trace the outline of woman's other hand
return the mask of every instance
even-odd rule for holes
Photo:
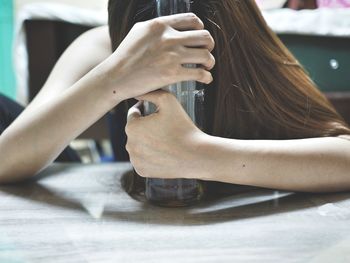
[[[208,84],[213,80],[210,70],[214,67],[215,60],[211,52],[214,47],[214,40],[208,31],[204,30],[204,26],[201,20],[195,15],[191,13],[185,13],[157,18],[152,20],[135,24],[127,36],[113,54],[101,64],[102,70],[107,76],[107,85],[116,96],[121,100],[140,96],[160,88],[177,82],[193,80]],[[203,67],[193,68],[187,68],[183,66],[185,64],[199,64]]]
[[[142,103],[141,101],[129,110],[126,131],[128,138],[126,148],[130,156],[130,160],[138,174],[144,177],[163,178],[199,178],[198,173],[200,169],[200,149],[207,135],[197,128],[176,99],[172,94],[165,91],[160,90],[148,94],[139,98],[141,100],[148,101],[156,105],[157,109],[156,113],[143,117],[140,110]]]

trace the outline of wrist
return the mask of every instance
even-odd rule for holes
[[[210,181],[215,181],[215,168],[213,168],[217,166],[216,160],[217,161],[216,157],[215,137],[209,135],[201,131],[200,131],[196,137],[194,141],[194,156],[195,154],[194,169],[195,179]]]
[[[112,72],[111,69],[110,61],[106,60],[96,67],[89,73],[91,78],[92,78],[98,88],[102,89],[107,100],[111,102],[115,106],[128,98],[122,91],[122,84],[120,80],[119,73],[118,69],[115,66]]]
[[[212,136],[205,134],[200,139],[198,151],[199,165],[198,173],[199,179],[209,181],[215,181],[233,183],[235,181],[233,177],[236,173],[238,168],[241,161],[241,147],[237,147],[238,140],[224,138]]]

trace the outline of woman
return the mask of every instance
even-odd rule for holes
[[[18,119],[0,136],[0,158],[6,162],[0,169],[0,178],[4,182],[23,178],[34,174],[50,163],[70,141],[106,112],[127,99],[136,98],[153,102],[159,107],[157,113],[146,117],[141,116],[139,103],[129,110],[127,127],[128,141],[127,147],[131,161],[138,173],[143,176],[175,178],[182,177],[299,191],[338,191],[350,189],[350,130],[326,99],[317,89],[298,63],[266,25],[254,1],[194,1],[193,10],[202,20],[191,14],[178,15],[149,20],[154,17],[153,0],[137,1],[109,0],[109,27],[113,53],[109,55],[106,29],[98,29],[85,35],[68,49],[58,63],[40,94]],[[168,84],[184,80],[195,80],[208,84],[206,95],[206,107],[208,123],[205,133],[197,129],[172,95],[161,91],[151,92]],[[202,68],[190,69],[181,66],[187,63],[201,64]],[[78,45],[89,41],[93,33],[95,41],[82,48]],[[97,54],[91,58],[86,58],[83,54],[93,51]],[[79,59],[84,59],[84,66],[76,67]],[[209,71],[214,67],[214,56],[217,62],[212,76]],[[204,30],[202,21],[211,34]],[[63,122],[66,129],[60,128]],[[95,50],[96,46],[105,47]]]
[[[299,191],[317,192],[346,190],[350,188],[350,155],[349,128],[323,95],[318,90],[300,65],[265,23],[254,1],[193,1],[193,10],[202,20],[216,42],[216,47],[213,52],[216,62],[216,66],[213,71],[214,81],[207,89],[206,98],[207,117],[209,121],[204,133],[198,130],[182,111],[173,97],[161,92],[152,93],[140,98],[155,103],[158,107],[158,113],[148,117],[141,117],[137,107],[133,107],[129,112],[129,119],[127,127],[128,139],[127,147],[132,163],[139,174],[146,177],[161,177],[174,178],[181,177],[202,179],[229,183]],[[152,6],[149,1],[133,1],[127,5],[121,1],[110,1],[110,32],[114,49],[133,23],[124,17],[135,17],[135,21],[152,18]],[[123,17],[119,12],[127,9],[128,15]]]

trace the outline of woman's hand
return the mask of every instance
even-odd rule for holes
[[[214,41],[209,32],[205,30],[202,22],[198,17],[191,13],[185,13],[157,18],[152,20],[135,24],[127,36],[113,54],[98,67],[104,72],[104,76],[109,82],[105,83],[120,100],[137,97],[170,84],[185,81],[193,80],[208,84],[213,80],[210,71],[213,67],[216,61],[211,53],[214,47]],[[203,67],[193,68],[186,68],[182,64],[199,64]]]
[[[131,162],[138,174],[144,177],[163,178],[199,178],[200,165],[201,161],[200,152],[200,148],[206,137],[204,133],[197,128],[176,99],[171,93],[159,90],[148,94],[138,99],[151,102],[157,106],[157,112],[151,115],[144,117],[141,116],[140,108],[143,102],[140,102],[130,109],[128,115],[128,122],[126,127],[126,131],[128,138],[126,148],[129,153]]]

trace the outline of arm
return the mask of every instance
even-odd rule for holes
[[[58,60],[51,72],[43,87],[30,104],[26,108],[22,115],[27,114],[32,115],[31,110],[36,107],[54,98],[61,93],[68,89],[95,67],[112,54],[111,47],[107,26],[103,26],[89,30],[77,38],[64,52]]]
[[[87,128],[107,111],[116,102],[107,97],[107,89],[103,91],[100,87],[97,76],[98,72],[94,71],[69,86],[69,80],[52,82],[57,78],[54,71],[51,78],[37,97],[28,107],[3,133],[0,137],[0,158],[1,162],[0,173],[0,182],[12,182],[35,174],[54,160],[70,142],[74,138]],[[56,67],[56,69],[61,67],[60,61]],[[73,65],[78,63],[70,61]],[[57,74],[59,77],[63,71]]]
[[[78,42],[72,46],[60,60],[44,89],[33,102],[0,137],[0,182],[12,182],[35,174],[52,162],[67,145],[72,140],[122,100],[138,96],[175,82],[187,80],[195,80],[205,83],[209,83],[213,80],[211,74],[205,69],[189,69],[181,66],[188,63],[198,63],[206,67],[213,63],[209,49],[213,46],[212,38],[208,38],[208,33],[203,30],[203,24],[194,14],[181,14],[148,21],[135,25],[116,51],[95,67],[90,62],[85,70],[73,70],[81,63],[87,63],[83,58],[92,54],[96,41],[91,45],[85,41]],[[89,67],[94,68],[80,79],[80,75]],[[87,44],[91,48],[89,53],[83,46]],[[197,48],[193,51],[198,45],[204,48]]]
[[[205,174],[208,180],[216,180],[229,183],[247,185],[286,190],[312,192],[330,192],[348,190],[350,189],[350,141],[344,138],[336,137],[317,138],[294,140],[237,140],[227,139],[209,136],[204,136],[203,141],[203,145],[201,157],[203,161],[203,174]]]
[[[129,112],[127,129],[128,139],[127,149],[129,152],[132,163],[139,174],[146,177],[165,178],[191,178],[245,185],[295,191],[318,192],[328,192],[350,190],[350,136],[291,140],[240,140],[228,139],[210,136],[202,132],[194,125],[175,98],[170,94],[158,91],[139,98],[154,103],[158,106],[158,113],[146,117],[142,117],[137,107],[133,107]]]
[[[86,108],[90,105],[78,103],[83,99],[84,94],[83,90],[92,89],[92,86],[86,87],[88,83],[87,78],[94,79],[90,75],[83,81],[77,82],[87,73],[111,54],[111,48],[110,46],[107,27],[101,27],[88,31],[75,40],[63,54],[57,62],[44,86],[39,93],[24,111],[0,137],[0,158],[1,162],[0,171],[0,182],[14,181],[24,177],[34,174],[56,158],[59,153],[63,150],[73,137],[88,125],[86,119],[73,116],[86,109],[88,113],[92,110]],[[90,115],[94,120],[101,113],[101,107],[99,113]],[[72,130],[76,129],[76,125],[83,125],[72,134]],[[90,97],[88,103],[94,106]],[[91,95],[95,94],[97,90],[91,91]],[[72,118],[77,118],[78,122],[72,121]]]

